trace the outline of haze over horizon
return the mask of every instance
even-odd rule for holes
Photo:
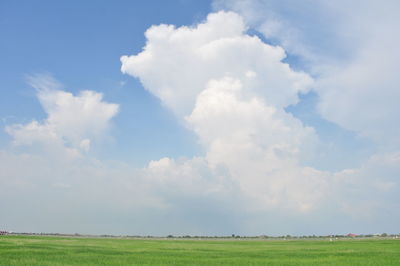
[[[396,1],[333,1],[224,0],[204,1],[186,0],[164,1],[38,1],[6,1],[0,2],[0,93],[0,116],[2,123],[0,134],[0,229],[15,231],[96,234],[157,235],[309,235],[387,233],[399,233],[400,215],[400,127],[399,48],[400,4]]]

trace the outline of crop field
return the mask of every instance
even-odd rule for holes
[[[364,265],[400,265],[400,240],[390,239],[335,240],[331,242],[327,240],[246,240],[248,239],[216,240],[182,239],[176,240],[113,238],[56,237],[46,236],[19,236],[9,235],[0,237],[0,265],[138,265]]]

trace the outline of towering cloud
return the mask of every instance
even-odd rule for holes
[[[397,230],[400,217],[395,210],[399,210],[399,146],[396,141],[398,123],[394,123],[397,113],[396,60],[377,60],[389,55],[383,49],[371,56],[372,48],[381,47],[378,40],[366,39],[364,49],[352,57],[338,56],[339,60],[333,61],[339,50],[337,41],[331,51],[323,53],[324,44],[310,45],[313,36],[319,33],[316,29],[310,34],[303,34],[298,24],[307,16],[307,8],[294,20],[287,19],[275,9],[277,1],[217,1],[224,9],[245,10],[242,14],[224,11],[209,14],[205,21],[193,26],[154,25],[146,31],[146,44],[139,54],[121,56],[122,72],[138,78],[146,90],[158,98],[165,108],[170,109],[179,121],[195,134],[204,152],[191,158],[154,158],[145,167],[138,169],[125,162],[96,159],[88,151],[106,133],[119,105],[104,101],[100,92],[84,91],[74,95],[62,89],[60,84],[49,76],[34,76],[30,81],[47,116],[44,120],[6,126],[15,146],[0,151],[1,184],[0,207],[10,202],[23,211],[16,214],[9,208],[5,208],[7,222],[18,222],[24,231],[24,215],[34,209],[42,215],[31,215],[34,231],[60,231],[55,225],[62,224],[67,232],[155,234],[265,234],[326,234],[352,231],[361,233]],[[315,148],[321,149],[318,132],[287,111],[287,107],[299,103],[299,95],[311,92],[319,96],[317,104],[321,115],[341,127],[372,139],[378,152],[354,168],[331,172],[308,166],[305,159],[316,155]],[[306,72],[295,70],[286,62],[294,62],[286,53],[299,57]],[[273,45],[248,32],[248,25],[262,32]],[[268,18],[263,18],[265,4],[269,4]],[[328,2],[321,0],[318,8],[328,7]],[[331,9],[342,16],[347,11]],[[387,40],[388,35],[383,31],[380,38]],[[386,42],[391,51],[395,44]]]
[[[313,129],[304,127],[300,121],[284,111],[284,107],[298,102],[298,94],[310,90],[313,80],[305,73],[293,71],[288,65],[282,62],[286,54],[281,47],[268,45],[255,36],[250,36],[245,33],[246,27],[241,17],[232,12],[220,12],[209,15],[206,21],[194,27],[185,27],[177,28],[167,25],[153,26],[146,32],[147,42],[142,52],[137,55],[121,57],[122,71],[139,78],[147,90],[155,95],[196,133],[206,150],[205,161],[210,169],[225,168],[231,179],[247,197],[255,199],[255,208],[271,208],[283,206],[299,211],[306,211],[313,208],[325,190],[325,174],[314,169],[302,166],[299,159],[309,151],[305,147],[312,146],[317,140]]]
[[[371,207],[365,193],[373,191],[376,197],[385,193],[391,194],[396,186],[391,171],[398,172],[390,163],[383,177],[376,176],[374,170],[369,173],[366,169],[382,168],[371,159],[360,169],[349,169],[336,173],[325,172],[302,164],[302,159],[313,153],[313,149],[319,142],[313,128],[304,126],[299,120],[285,111],[285,107],[297,103],[299,93],[307,93],[316,85],[310,76],[302,72],[295,71],[283,61],[286,55],[282,47],[266,44],[257,37],[248,35],[242,18],[235,13],[221,11],[209,15],[206,21],[196,26],[176,28],[170,25],[153,26],[146,32],[147,42],[142,52],[136,55],[121,57],[122,71],[140,79],[145,88],[159,98],[164,105],[174,111],[177,117],[196,133],[205,150],[205,155],[195,160],[175,161],[166,157],[149,165],[150,173],[159,168],[159,176],[164,176],[163,183],[184,183],[188,191],[192,180],[201,191],[212,191],[213,186],[222,194],[221,186],[231,187],[236,194],[225,194],[233,200],[239,193],[241,202],[250,211],[259,215],[283,213],[307,213],[311,216],[323,212],[323,208],[330,208],[332,213],[349,213],[361,208],[366,215],[377,213],[377,206]],[[308,55],[309,50],[305,44],[297,42],[301,47],[288,49],[317,64],[322,61]],[[382,166],[384,160],[393,161],[396,154],[376,155]],[[195,161],[198,166],[199,159],[203,168],[190,167]],[[327,98],[322,93],[321,106]],[[357,111],[347,116],[358,116]],[[222,168],[224,173],[223,178],[219,174]],[[322,84],[322,79],[318,79],[318,85]],[[338,101],[338,106],[346,101]]]
[[[164,104],[176,112],[179,116],[188,115],[192,111],[198,94],[204,90],[210,80],[216,80],[226,77],[238,78],[243,84],[245,97],[256,96],[265,100],[268,104],[281,108],[297,102],[297,93],[309,91],[313,80],[306,74],[291,70],[289,66],[281,61],[285,58],[285,51],[281,48],[263,43],[258,37],[245,34],[246,27],[241,17],[228,11],[208,15],[207,21],[194,27],[184,27],[176,28],[171,25],[152,26],[146,33],[147,43],[142,52],[137,55],[121,57],[122,66],[121,70],[140,79],[146,89],[161,99]]]
[[[395,0],[389,0],[384,2],[374,1],[320,1],[252,0],[239,1],[233,0],[215,0],[213,4],[215,9],[232,10],[241,14],[248,24],[259,31],[265,38],[278,44],[291,53],[297,55],[304,64],[317,78],[314,88],[320,98],[318,108],[320,115],[344,128],[355,132],[360,135],[371,139],[381,149],[393,151],[400,148],[400,143],[397,137],[400,133],[400,125],[397,121],[397,117],[400,110],[397,100],[400,96],[398,68],[400,56],[397,48],[400,44],[400,39],[397,31],[400,24],[400,19],[398,15],[400,8],[399,2]]]

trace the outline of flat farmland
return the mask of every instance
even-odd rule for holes
[[[326,240],[251,240],[247,239],[217,240],[189,239],[145,239],[111,238],[58,237],[48,236],[21,236],[9,235],[0,237],[0,265],[138,265],[400,265],[400,239],[371,239],[337,240],[332,241]]]

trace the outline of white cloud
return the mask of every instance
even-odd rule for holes
[[[35,120],[25,125],[17,124],[6,127],[6,131],[13,137],[14,144],[19,145],[29,145],[38,144],[43,145],[45,149],[59,152],[64,150],[68,156],[74,157],[80,154],[81,150],[87,152],[90,148],[91,140],[95,140],[101,137],[109,127],[110,120],[118,111],[118,105],[105,102],[102,99],[102,94],[92,91],[83,91],[76,95],[56,88],[60,87],[59,83],[49,76],[36,76],[29,79],[31,85],[37,89],[37,96],[42,106],[47,114],[47,118],[42,122]]]
[[[176,28],[168,25],[153,26],[146,32],[147,42],[142,52],[137,55],[121,57],[122,71],[140,79],[146,89],[156,96],[194,131],[205,148],[206,154],[196,159],[202,162],[202,170],[192,165],[195,161],[187,160],[177,162],[168,157],[151,163],[147,171],[153,172],[154,168],[158,169],[160,178],[166,178],[162,182],[172,182],[177,189],[188,181],[184,189],[202,197],[207,197],[200,191],[207,192],[208,186],[225,187],[218,184],[215,173],[216,169],[224,169],[225,176],[224,181],[233,184],[236,192],[240,197],[234,201],[245,205],[251,217],[256,213],[273,215],[285,213],[284,218],[297,213],[297,218],[306,213],[314,217],[328,208],[336,215],[346,213],[351,209],[364,208],[370,203],[365,192],[369,190],[369,184],[378,177],[369,175],[364,169],[349,169],[340,173],[325,172],[302,165],[302,158],[307,157],[318,140],[312,128],[305,127],[300,121],[285,111],[285,107],[298,101],[298,93],[309,91],[314,81],[305,73],[293,71],[288,65],[282,62],[285,57],[284,50],[277,46],[272,46],[262,42],[259,38],[246,35],[246,26],[239,15],[229,12],[220,12],[209,15],[206,21],[196,26]],[[381,188],[396,186],[397,180],[393,183],[373,181]],[[352,194],[347,190],[348,180],[353,180],[356,191]],[[362,171],[366,177],[367,183],[363,183],[357,176]],[[379,167],[366,164],[365,169]],[[212,175],[204,175],[205,168]],[[344,172],[348,174],[348,179],[343,179]],[[396,168],[391,167],[389,171],[397,172]],[[373,205],[373,210],[377,211],[378,205]],[[358,198],[357,202],[353,202],[353,198]],[[389,179],[394,176],[391,172]]]
[[[399,84],[400,80],[397,69],[399,68],[400,54],[398,50],[400,39],[396,33],[400,20],[397,15],[400,10],[400,6],[389,1],[383,6],[371,6],[375,11],[375,18],[371,18],[368,14],[360,15],[356,18],[349,20],[349,24],[353,26],[353,31],[360,35],[357,47],[353,50],[353,58],[339,65],[333,65],[331,71],[321,76],[316,87],[321,99],[318,107],[320,112],[325,118],[334,122],[347,129],[353,130],[361,135],[371,138],[376,144],[389,150],[400,149],[400,142],[398,138],[400,131],[400,125],[397,121],[400,110],[398,103],[400,96]],[[354,29],[364,26],[368,26],[368,33],[363,31]],[[372,26],[367,24],[371,20],[375,21]]]
[[[367,221],[375,220],[379,217],[388,217],[392,216],[393,222],[398,221],[399,217],[392,212],[400,207],[398,194],[399,184],[398,174],[400,173],[400,152],[392,152],[390,153],[380,153],[376,154],[367,160],[360,168],[344,170],[334,174],[335,183],[333,187],[335,191],[337,200],[340,205],[342,210],[348,215],[354,218],[363,219]]]
[[[119,105],[104,102],[100,93],[85,91],[75,95],[61,90],[60,84],[48,78],[31,79],[31,84],[38,89],[38,97],[47,114],[47,119],[26,124],[8,126],[7,130],[17,145],[40,144],[52,153],[19,153],[0,151],[0,205],[5,211],[5,224],[13,224],[21,230],[97,233],[162,234],[288,234],[321,234],[355,232],[364,233],[379,230],[395,231],[398,227],[399,215],[394,210],[398,210],[398,190],[399,156],[397,152],[376,154],[359,169],[349,169],[336,173],[325,172],[303,165],[301,160],[313,153],[313,147],[319,141],[313,130],[285,111],[285,107],[298,101],[298,93],[309,91],[314,83],[308,74],[294,71],[284,62],[285,53],[282,48],[264,43],[259,38],[246,35],[246,25],[238,14],[227,12],[209,14],[206,21],[196,26],[176,28],[170,25],[153,26],[146,32],[147,42],[142,52],[136,55],[122,57],[122,71],[139,78],[147,90],[151,92],[197,135],[206,153],[192,158],[163,158],[151,161],[142,169],[136,169],[124,163],[97,160],[84,154],[106,130]],[[55,154],[66,154],[73,157],[80,156],[80,160],[52,160]],[[16,214],[9,208],[10,204],[21,210]],[[29,214],[31,218],[28,226],[24,220]]]
[[[146,31],[147,43],[142,52],[137,55],[121,57],[122,65],[121,70],[140,79],[146,89],[161,99],[163,103],[177,113],[179,117],[190,114],[194,106],[197,95],[202,91],[211,79],[218,79],[228,76],[239,78],[246,88],[246,95],[257,95],[264,98],[268,103],[278,107],[283,107],[297,102],[297,92],[305,92],[309,90],[313,80],[306,74],[292,71],[288,65],[281,62],[286,56],[282,48],[263,43],[259,38],[245,34],[246,27],[241,17],[234,13],[227,13],[221,12],[208,15],[207,21],[194,27],[184,27],[176,28],[171,25],[154,26]],[[251,72],[253,77],[246,75]]]
[[[291,1],[257,0],[235,1],[216,0],[213,5],[216,10],[223,9],[233,10],[243,15],[244,19],[263,34],[267,39],[275,41],[291,54],[299,55],[306,63],[307,68],[317,76],[315,89],[319,96],[318,110],[324,118],[333,122],[346,129],[353,131],[374,141],[379,149],[394,150],[400,148],[400,143],[397,137],[400,133],[400,125],[397,121],[397,116],[400,111],[397,100],[400,96],[398,87],[399,79],[397,72],[400,59],[400,54],[397,48],[400,44],[400,39],[397,33],[400,22],[398,14],[400,10],[400,3],[395,0],[390,0],[383,3],[378,1],[329,1]]]
[[[320,54],[318,59],[314,53],[320,50],[317,44],[311,41],[312,37],[321,33],[315,25],[321,25],[324,29],[323,37],[328,42],[334,41],[334,38],[329,38],[329,34],[324,34],[332,32],[326,20],[332,21],[336,19],[327,13],[321,6],[325,1],[307,1],[263,0],[214,0],[212,4],[214,10],[230,10],[242,15],[247,24],[261,33],[270,41],[280,45],[291,54],[301,55],[307,61],[315,62],[322,59]],[[302,30],[304,28],[308,29],[306,36]],[[311,12],[314,16],[309,16]]]
[[[207,148],[206,158],[212,166],[221,165],[227,167],[233,180],[238,183],[243,191],[259,200],[258,205],[266,207],[286,206],[294,207],[295,210],[307,210],[315,205],[325,187],[325,178],[324,173],[301,166],[299,160],[306,151],[303,147],[311,145],[316,141],[313,130],[305,127],[296,119],[282,110],[267,105],[259,98],[255,97],[243,100],[245,89],[239,80],[225,78],[218,81],[210,81],[209,86],[198,96],[194,110],[187,120],[202,142]],[[316,187],[319,193],[312,193]]]
[[[259,38],[245,34],[246,27],[241,17],[234,13],[219,12],[214,14],[210,14],[205,22],[191,28],[185,27],[177,28],[167,25],[153,26],[146,32],[147,42],[142,52],[137,55],[121,57],[122,71],[139,78],[147,89],[161,99],[164,104],[174,110],[179,119],[185,119],[189,126],[198,136],[206,150],[205,165],[212,171],[217,167],[225,168],[229,173],[229,177],[238,187],[243,195],[256,201],[252,205],[256,209],[285,207],[298,211],[307,211],[315,207],[326,189],[326,175],[322,172],[302,166],[299,158],[307,153],[307,148],[313,145],[317,140],[313,130],[305,127],[295,118],[284,111],[284,107],[297,102],[299,93],[308,91],[313,81],[307,74],[294,71],[282,61],[285,57],[284,51],[280,48],[263,43]],[[156,164],[167,163],[166,158]]]

